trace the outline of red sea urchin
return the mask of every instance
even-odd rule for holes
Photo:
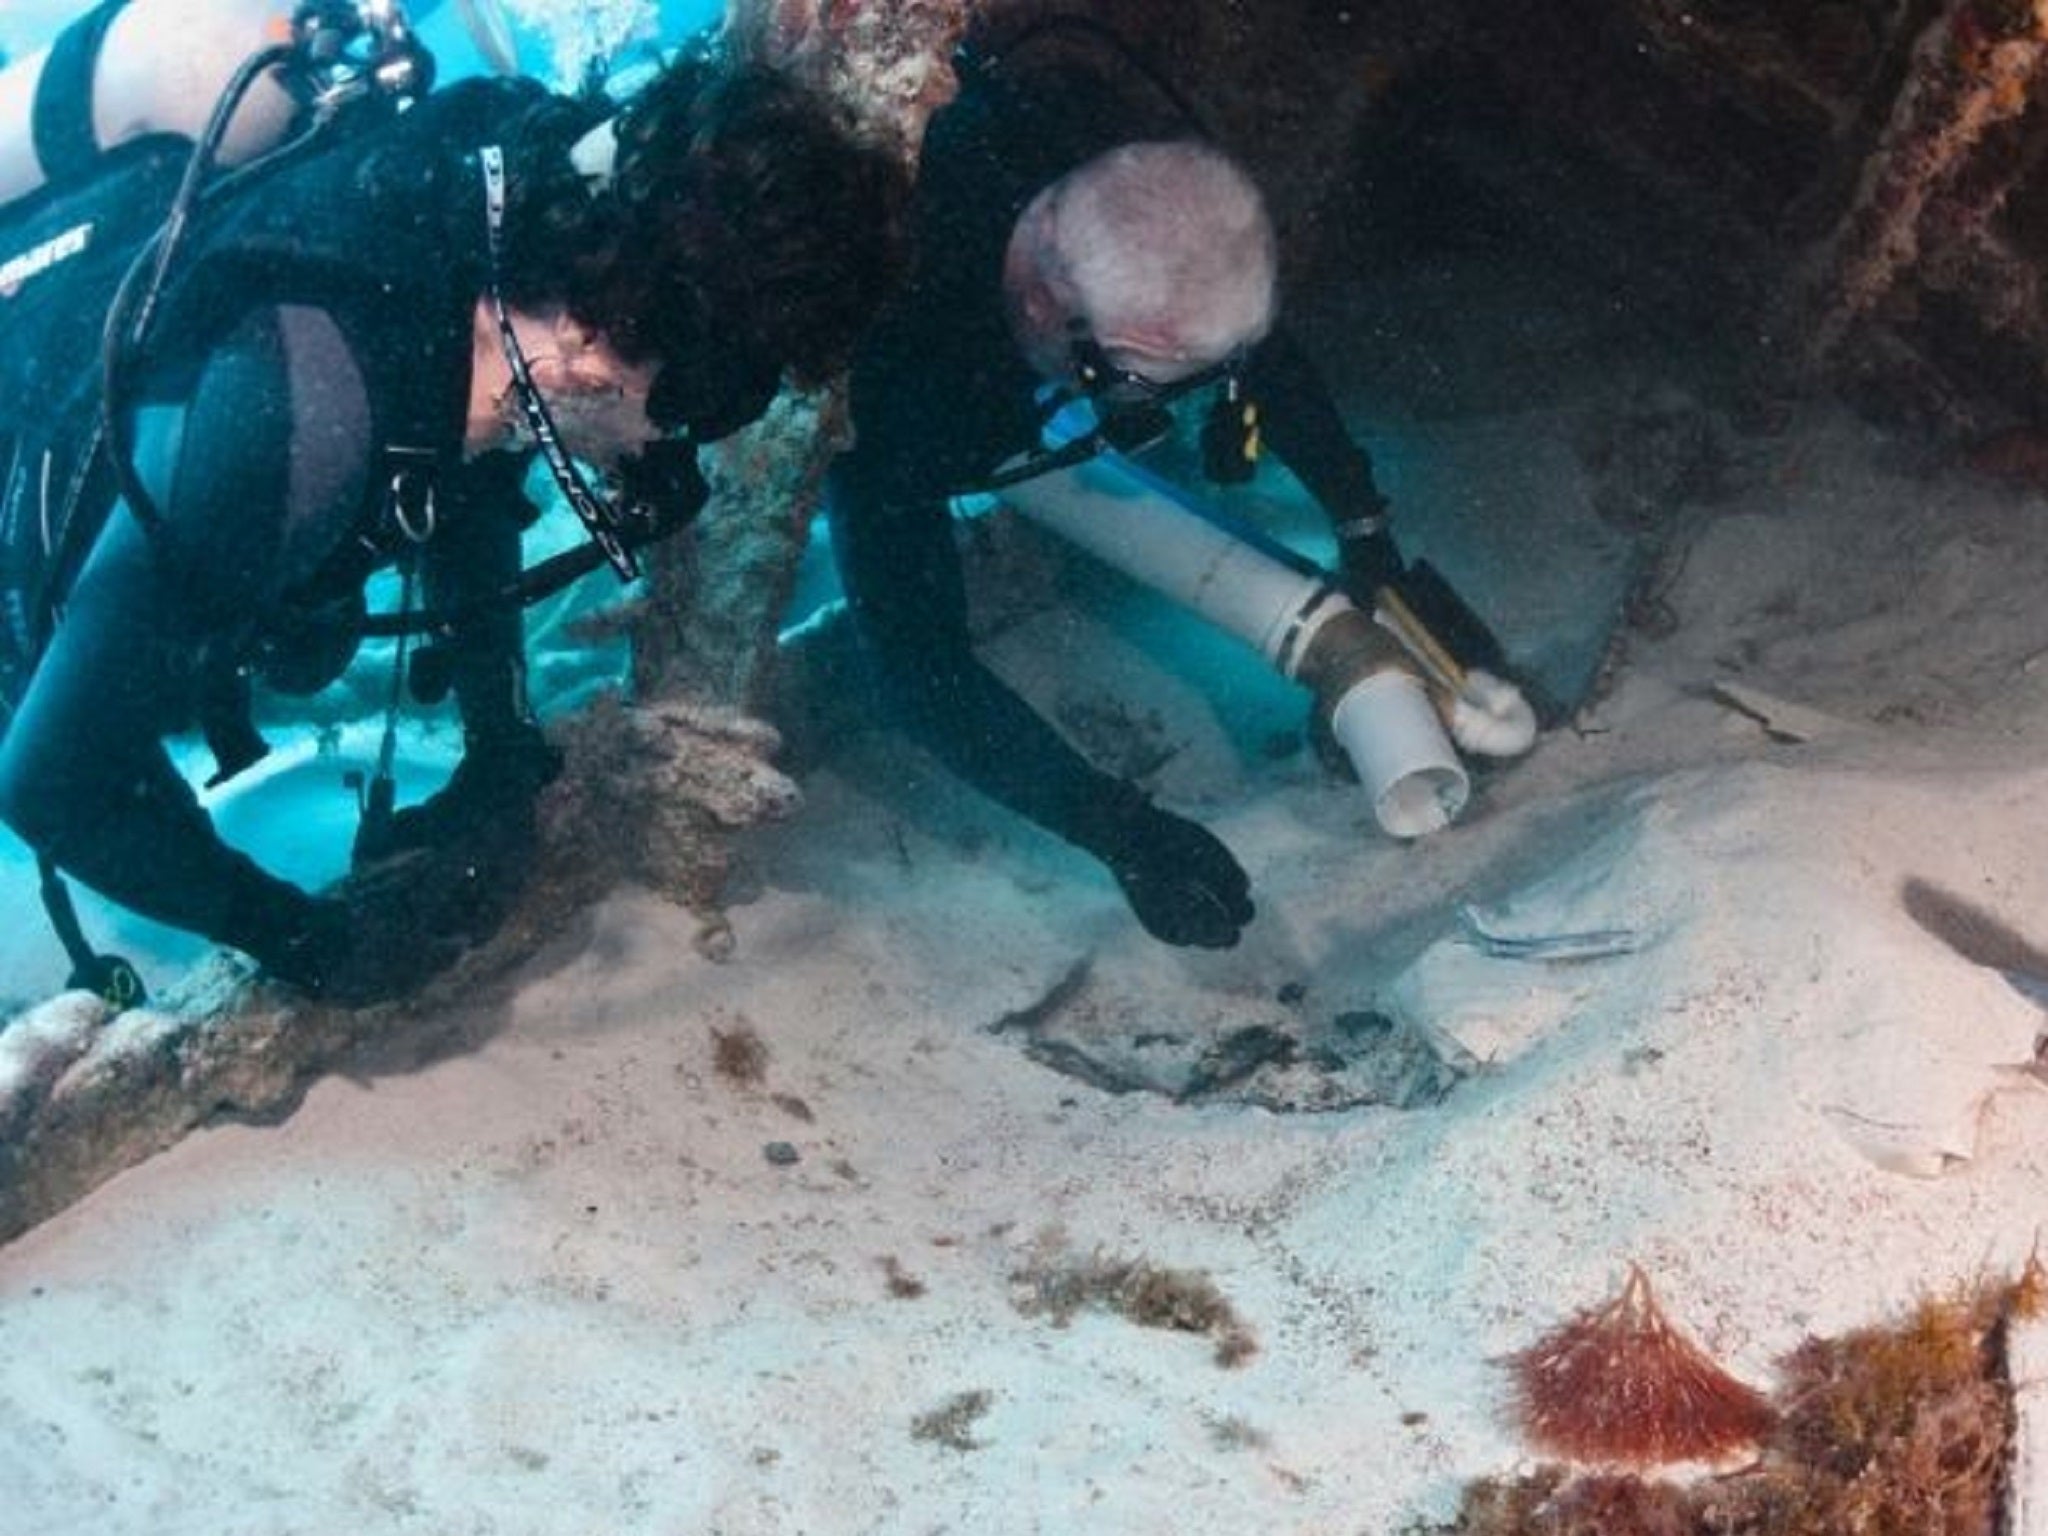
[[[1772,1427],[1774,1412],[1761,1394],[1727,1373],[1664,1317],[1642,1268],[1632,1265],[1620,1295],[1605,1304],[1586,1309],[1511,1359],[1517,1424],[1532,1444],[1543,1453],[1586,1463],[1635,1467],[1686,1461],[1714,1461],[1760,1441]]]

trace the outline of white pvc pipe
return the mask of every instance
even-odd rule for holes
[[[1372,799],[1376,821],[1389,835],[1406,839],[1425,835],[1449,824],[1463,808],[1469,796],[1469,780],[1422,681],[1413,673],[1390,669],[1373,672],[1352,684],[1336,701],[1331,711],[1331,729]]]
[[[1281,666],[1292,628],[1328,584],[1324,579],[1293,570],[1182,504],[1168,484],[1105,455],[1078,467],[1056,471],[1004,489],[1002,500],[1114,567],[1159,590],[1259,650],[1268,661]]]
[[[1077,467],[1056,471],[1005,488],[1000,496],[1015,509],[1140,582],[1151,586],[1247,643],[1292,679],[1320,627],[1353,607],[1326,575],[1294,570],[1195,510],[1181,489],[1107,453]],[[1469,781],[1420,680],[1405,672],[1381,670],[1352,681],[1332,705],[1332,730],[1360,775],[1383,831],[1403,839],[1438,830],[1463,809]]]

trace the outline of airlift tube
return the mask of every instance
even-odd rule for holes
[[[1379,825],[1391,836],[1408,839],[1442,828],[1461,811],[1469,793],[1468,777],[1424,687],[1393,640],[1320,574],[1304,574],[1245,542],[1189,506],[1177,488],[1108,455],[1004,488],[1001,498],[1023,514],[1250,644],[1287,677],[1313,688],[1334,732],[1369,793]]]
[[[92,75],[91,110],[94,142],[102,152],[149,134],[168,133],[196,140],[236,69],[261,48],[290,40],[295,0],[132,0],[109,22]],[[0,207],[32,193],[50,178],[36,151],[33,128],[36,95],[51,49],[45,48],[0,71]],[[272,78],[255,83],[221,146],[220,160],[230,165],[252,158],[283,140],[295,110],[289,94]]]

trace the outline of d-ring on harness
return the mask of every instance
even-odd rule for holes
[[[430,451],[393,445],[386,449],[386,458],[392,464],[386,493],[387,507],[392,523],[406,540],[415,545],[424,545],[433,537],[438,525],[433,456]]]

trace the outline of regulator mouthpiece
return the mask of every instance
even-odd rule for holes
[[[314,82],[314,101],[327,110],[373,92],[406,99],[424,94],[433,86],[433,57],[420,40],[399,0],[307,0],[293,16],[293,39]]]

